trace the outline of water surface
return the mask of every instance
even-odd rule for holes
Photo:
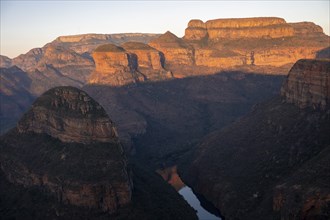
[[[179,195],[180,193],[190,205],[191,206],[197,211],[197,215],[199,219],[200,220],[220,220],[221,218],[217,216],[216,216],[204,209],[201,205],[201,203],[190,187],[186,186],[184,187],[178,191]]]
[[[199,219],[200,220],[221,220],[221,218],[212,213],[218,213],[220,216],[220,214],[216,208],[209,202],[202,198],[195,195],[192,189],[186,185],[185,184],[180,177],[177,172],[177,167],[175,166],[171,166],[173,167],[168,167],[164,169],[158,170],[157,169],[157,173],[161,175],[165,181],[166,181],[170,184],[177,190],[179,194],[183,196],[185,200],[189,203],[189,205],[197,211],[197,215]],[[205,207],[209,207],[207,209],[203,208]],[[213,210],[212,212],[208,211],[208,210]]]

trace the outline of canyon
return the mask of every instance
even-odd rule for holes
[[[1,214],[9,218],[39,219],[44,218],[155,219],[197,219],[196,213],[177,192],[186,185],[195,193],[204,197],[215,206],[226,219],[257,219],[262,216],[266,219],[326,219],[329,215],[329,169],[329,105],[330,37],[324,34],[321,27],[311,22],[288,23],[282,18],[267,17],[263,18],[218,19],[204,22],[196,19],[189,21],[183,37],[178,37],[169,31],[163,34],[88,34],[59,37],[41,48],[36,48],[13,59],[0,55],[1,97],[1,145],[0,198]],[[165,168],[166,172],[154,173]]]

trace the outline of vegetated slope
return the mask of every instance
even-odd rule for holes
[[[330,62],[319,60],[300,60],[292,68],[282,89],[282,95],[262,104],[255,106],[252,112],[223,129],[212,133],[205,137],[195,153],[192,163],[186,164],[189,171],[185,173],[184,178],[197,192],[202,194],[220,209],[222,214],[228,219],[258,219],[261,215],[265,219],[329,219],[330,189],[329,185],[330,139],[330,122],[329,99],[329,85]]]
[[[16,127],[1,137],[0,141],[1,187],[0,213],[4,218],[33,219],[56,218],[69,219],[74,218],[103,219],[108,218],[123,219],[153,219],[156,215],[163,219],[196,219],[195,212],[173,189],[154,174],[137,164],[129,164],[121,144],[118,139],[114,125],[107,115],[104,109],[85,92],[73,87],[56,87],[46,92],[35,101],[31,108],[21,119]]]
[[[35,98],[29,91],[29,88],[31,84],[31,81],[27,74],[17,67],[15,66],[8,68],[0,68],[0,134],[2,134],[10,128],[14,126],[18,120],[28,108],[32,103]]]
[[[155,164],[160,164],[175,158],[190,150],[194,143],[206,134],[213,130],[218,129],[230,123],[240,116],[246,113],[255,104],[271,97],[278,93],[283,77],[279,76],[266,76],[233,72],[229,72],[210,76],[177,79],[161,82],[152,82],[131,86],[117,87],[90,85],[83,88],[103,106],[113,119],[118,128],[119,136],[129,151],[136,150],[138,155],[145,159],[144,161]]]

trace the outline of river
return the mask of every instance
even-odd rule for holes
[[[196,210],[199,220],[220,220],[222,219],[218,216],[212,213],[202,206],[202,204],[207,204],[210,202],[204,201],[203,202],[201,197],[196,196],[192,189],[183,182],[177,173],[177,169],[176,166],[172,166],[161,170],[157,170],[157,174],[158,172],[163,178],[166,181],[174,187],[178,192],[189,204],[192,208]],[[216,210],[216,212],[218,212],[214,206],[209,208],[213,209],[211,210]],[[208,206],[212,206],[210,203]]]

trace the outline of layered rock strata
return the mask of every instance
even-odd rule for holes
[[[137,72],[137,56],[131,53],[127,53],[123,48],[112,44],[107,44],[98,47],[92,54],[96,67],[95,71],[92,73],[89,79],[89,83],[96,84],[106,84],[118,86],[128,84],[135,83],[138,81],[144,81],[144,77]]]
[[[285,98],[287,102],[297,104],[300,108],[311,107],[318,107],[324,109],[330,105],[329,101],[330,99],[330,60],[299,60],[291,69],[287,78],[281,90],[281,93]]]
[[[164,55],[155,49],[143,43],[129,42],[122,45],[124,47],[119,47],[112,44],[103,45],[97,48],[93,53],[93,58],[97,69],[91,74],[89,82],[93,84],[108,84],[117,86],[135,83],[150,80],[154,81],[167,79],[172,77],[171,72],[164,69]]]
[[[238,39],[239,38],[275,38],[293,36],[294,34],[294,30],[292,26],[286,24],[285,20],[281,18],[266,17],[264,18],[248,18],[226,19],[220,19],[210,20],[205,23],[200,20],[192,20],[188,23],[188,27],[185,31],[185,35],[184,38],[188,40],[200,40],[206,37],[210,40],[218,40],[222,38]]]
[[[51,136],[59,139],[64,142],[73,142],[86,144],[96,142],[109,142],[115,138],[114,125],[107,115],[103,108],[84,92],[72,87],[61,87],[59,88],[55,88],[46,92],[34,103],[32,107],[19,122],[17,126],[19,132],[22,133],[32,132],[37,133],[45,133]]]
[[[194,51],[192,46],[188,44],[182,39],[179,38],[172,33],[168,31],[166,33],[155,39],[150,41],[149,45],[155,48],[163,53],[165,57],[165,62],[169,65],[173,64],[184,65],[193,65],[194,63]]]

